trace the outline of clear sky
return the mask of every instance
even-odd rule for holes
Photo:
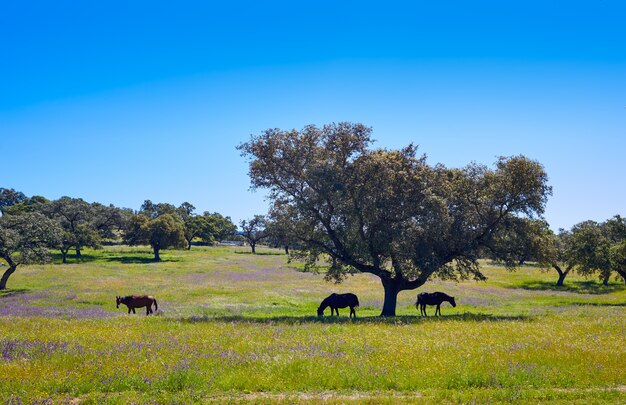
[[[54,199],[64,195],[136,209],[145,201],[195,204],[198,212],[217,211],[238,221],[268,209],[262,192],[250,193],[247,166],[234,147],[265,128],[289,129],[340,121],[360,122],[373,127],[376,146],[397,148],[413,142],[434,162],[458,168],[472,161],[492,165],[500,155],[523,154],[544,164],[554,190],[545,216],[555,230],[588,219],[601,221],[617,214],[626,215],[626,4],[621,0],[558,1],[397,1],[236,2],[171,2],[126,0],[101,2],[51,1],[7,1],[0,4],[0,186]]]

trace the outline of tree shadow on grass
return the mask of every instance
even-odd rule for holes
[[[80,258],[78,258],[74,255],[68,255],[67,260],[67,264],[89,263],[94,262],[108,263],[115,262],[126,264],[143,264],[156,263],[153,255],[131,255],[127,254],[115,255],[105,255],[82,254]],[[182,261],[178,258],[163,258],[157,263],[175,262]],[[62,258],[61,254],[53,254],[53,261],[58,263],[62,262]]]
[[[206,322],[228,322],[262,324],[281,324],[294,325],[310,323],[315,324],[393,324],[400,325],[417,324],[428,322],[463,321],[472,322],[480,322],[484,321],[497,322],[528,320],[533,319],[529,316],[525,316],[521,315],[511,316],[494,315],[482,313],[464,313],[437,317],[405,316],[387,317],[371,316],[352,318],[345,316],[326,316],[322,317],[312,316],[289,316],[267,317],[243,316],[194,316],[186,318],[171,319],[177,322],[197,323]]]
[[[251,255],[266,256],[264,255],[272,256],[276,256],[285,255],[285,253],[281,252],[265,251],[253,253],[250,251],[236,251],[233,253],[238,254],[247,255]]]
[[[28,292],[30,290],[23,288],[19,288],[21,289],[12,289],[0,290],[0,298],[8,297],[13,296],[24,294]]]
[[[566,281],[564,286],[557,286],[555,282],[537,281],[529,281],[509,288],[519,288],[527,290],[540,291],[556,291],[569,292],[583,294],[593,294],[595,295],[608,294],[626,289],[626,285],[614,283],[610,283],[606,286],[593,280],[577,281]]]
[[[576,303],[572,303],[572,305],[577,306],[587,306],[606,307],[626,307],[626,302],[611,303],[603,302],[600,303],[596,302],[574,302]]]

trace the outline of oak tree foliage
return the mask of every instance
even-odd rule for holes
[[[322,258],[331,262],[325,277],[339,282],[348,274],[356,272],[369,273],[380,277],[385,293],[382,316],[395,316],[397,293],[417,288],[433,277],[456,280],[469,279],[484,280],[477,261],[481,249],[487,249],[496,257],[502,256],[508,266],[516,265],[505,252],[499,252],[497,241],[513,230],[517,218],[533,218],[541,216],[551,189],[547,184],[547,176],[541,164],[523,156],[503,157],[497,160],[494,168],[474,163],[460,169],[428,164],[425,156],[418,155],[416,146],[410,145],[398,150],[372,148],[371,129],[361,124],[339,123],[318,127],[311,125],[299,130],[268,129],[237,147],[249,163],[249,171],[252,187],[268,189],[273,211],[279,213],[291,239],[296,240],[301,247],[296,253],[312,268],[318,267]]]

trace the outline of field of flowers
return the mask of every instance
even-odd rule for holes
[[[164,251],[162,263],[151,263],[148,248],[109,247],[99,251],[88,251],[81,263],[55,264],[19,268],[9,283],[10,290],[0,293],[0,404],[43,403],[93,404],[126,403],[280,402],[375,403],[490,402],[625,403],[626,395],[626,287],[616,281],[604,288],[595,281],[570,276],[564,288],[553,287],[555,276],[530,266],[513,273],[485,263],[488,281],[455,283],[435,280],[418,291],[443,291],[455,296],[458,307],[442,306],[442,317],[420,318],[414,306],[416,290],[400,293],[397,318],[379,319],[383,290],[377,278],[358,274],[339,285],[324,282],[322,275],[302,272],[298,264],[288,264],[284,255],[268,248],[253,256],[240,247],[195,247],[190,251]],[[337,318],[314,316],[320,301],[332,292],[356,292],[361,303],[356,321],[347,318],[347,309]],[[115,295],[154,294],[160,307],[155,316],[146,317],[143,310],[128,316],[125,307],[115,308]]]

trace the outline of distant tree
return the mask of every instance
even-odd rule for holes
[[[101,238],[115,239],[117,236],[116,232],[122,231],[130,212],[127,210],[116,207],[112,205],[106,206],[99,203],[93,203],[91,206],[91,215],[89,221],[90,225],[97,231]]]
[[[191,249],[192,240],[205,232],[207,227],[209,226],[203,217],[194,214],[195,208],[192,204],[185,202],[175,210],[178,216],[182,222],[184,227],[184,235],[187,242],[187,250]]]
[[[4,214],[17,215],[29,212],[43,212],[42,210],[50,201],[44,197],[40,196],[33,196],[12,205],[4,206]]]
[[[266,232],[268,236],[268,242],[272,247],[283,248],[286,254],[289,255],[289,249],[295,245],[297,245],[297,240],[291,239],[289,230],[290,226],[286,221],[289,221],[289,217],[287,213],[288,207],[277,206],[275,205],[270,211],[266,226]]]
[[[269,236],[266,230],[266,220],[264,216],[260,215],[255,215],[252,219],[248,220],[243,220],[239,223],[243,231],[242,236],[246,239],[250,246],[253,254],[257,253],[256,252],[256,246],[258,242],[265,238]]]
[[[185,234],[185,238],[187,242],[187,250],[190,250],[192,241],[194,238],[198,237],[210,243],[214,241],[215,230],[214,226],[206,217],[202,216],[195,215],[188,218],[184,223]]]
[[[556,284],[558,286],[563,286],[565,278],[575,267],[575,263],[572,258],[571,232],[563,229],[559,229],[559,233],[555,234],[551,231],[545,236],[545,248],[546,248],[544,256],[540,257],[539,261],[548,264],[557,271],[559,277]]]
[[[43,263],[50,260],[48,246],[56,246],[61,230],[58,224],[39,213],[26,213],[22,215],[3,215],[0,219],[0,257],[9,265],[0,279],[0,290],[6,289],[8,279],[16,270],[19,265],[33,263]]]
[[[619,274],[626,284],[626,218],[617,215],[606,221],[603,225],[604,232],[609,242],[609,260],[610,270]]]
[[[573,239],[577,248],[577,263],[581,272],[586,275],[597,274],[604,285],[607,285],[611,276],[615,271],[626,283],[626,263],[625,259],[626,247],[626,219],[618,215],[600,224],[594,221],[586,221],[574,227],[573,235]]]
[[[570,241],[570,233],[562,229],[556,234],[550,229],[547,222],[539,219],[517,218],[504,224],[504,229],[510,228],[510,230],[503,233],[504,238],[500,239],[496,236],[495,241],[500,257],[509,255],[508,260],[519,260],[520,264],[530,261],[535,261],[545,270],[554,269],[558,274],[557,286],[562,286],[566,277],[573,269],[575,265],[571,258]]]
[[[3,216],[6,213],[5,208],[21,203],[27,200],[27,198],[25,194],[19,191],[13,190],[15,189],[0,188],[0,212]]]
[[[216,240],[217,242],[231,238],[236,234],[237,226],[234,224],[229,216],[224,216],[216,212],[212,213],[205,211],[202,215],[210,225],[204,229],[211,232],[205,232],[199,235],[204,241],[211,243]]]
[[[253,188],[267,188],[272,205],[289,206],[287,223],[290,238],[297,239],[302,246],[298,253],[308,267],[317,267],[320,259],[327,258],[331,261],[325,277],[339,282],[348,274],[356,272],[370,273],[380,278],[385,294],[381,316],[394,316],[399,291],[417,289],[432,277],[447,279],[485,279],[478,262],[480,248],[490,250],[495,257],[500,256],[494,238],[512,230],[504,225],[516,218],[538,216],[543,213],[547,197],[551,192],[544,169],[539,163],[520,156],[498,159],[494,171],[482,165],[472,164],[462,169],[449,169],[441,165],[429,166],[424,157],[417,157],[413,144],[400,150],[369,149],[371,130],[361,124],[341,123],[322,127],[308,126],[301,131],[266,130],[238,147],[242,154],[250,160],[249,172]],[[504,263],[511,268],[519,263],[508,260]]]
[[[169,215],[178,216],[179,212],[175,206],[171,204],[167,203],[159,203],[155,204],[150,200],[145,200],[140,209],[139,214],[143,215],[151,219],[154,219],[162,215],[169,214]]]
[[[79,198],[73,198],[65,196],[53,201],[43,208],[49,217],[57,221],[64,231],[64,242],[60,247],[64,264],[66,261],[67,250],[64,248],[71,242],[71,247],[75,249],[77,258],[81,258],[81,249],[84,247],[90,247],[97,248],[100,246],[101,238],[92,223],[94,213],[90,204]]]
[[[165,214],[153,219],[148,218],[144,215],[133,215],[129,220],[125,231],[124,242],[130,245],[134,245],[149,244],[153,249],[155,261],[161,261],[160,254],[160,249],[175,248],[183,248],[185,244],[184,228],[182,222],[176,217],[169,214]]]

